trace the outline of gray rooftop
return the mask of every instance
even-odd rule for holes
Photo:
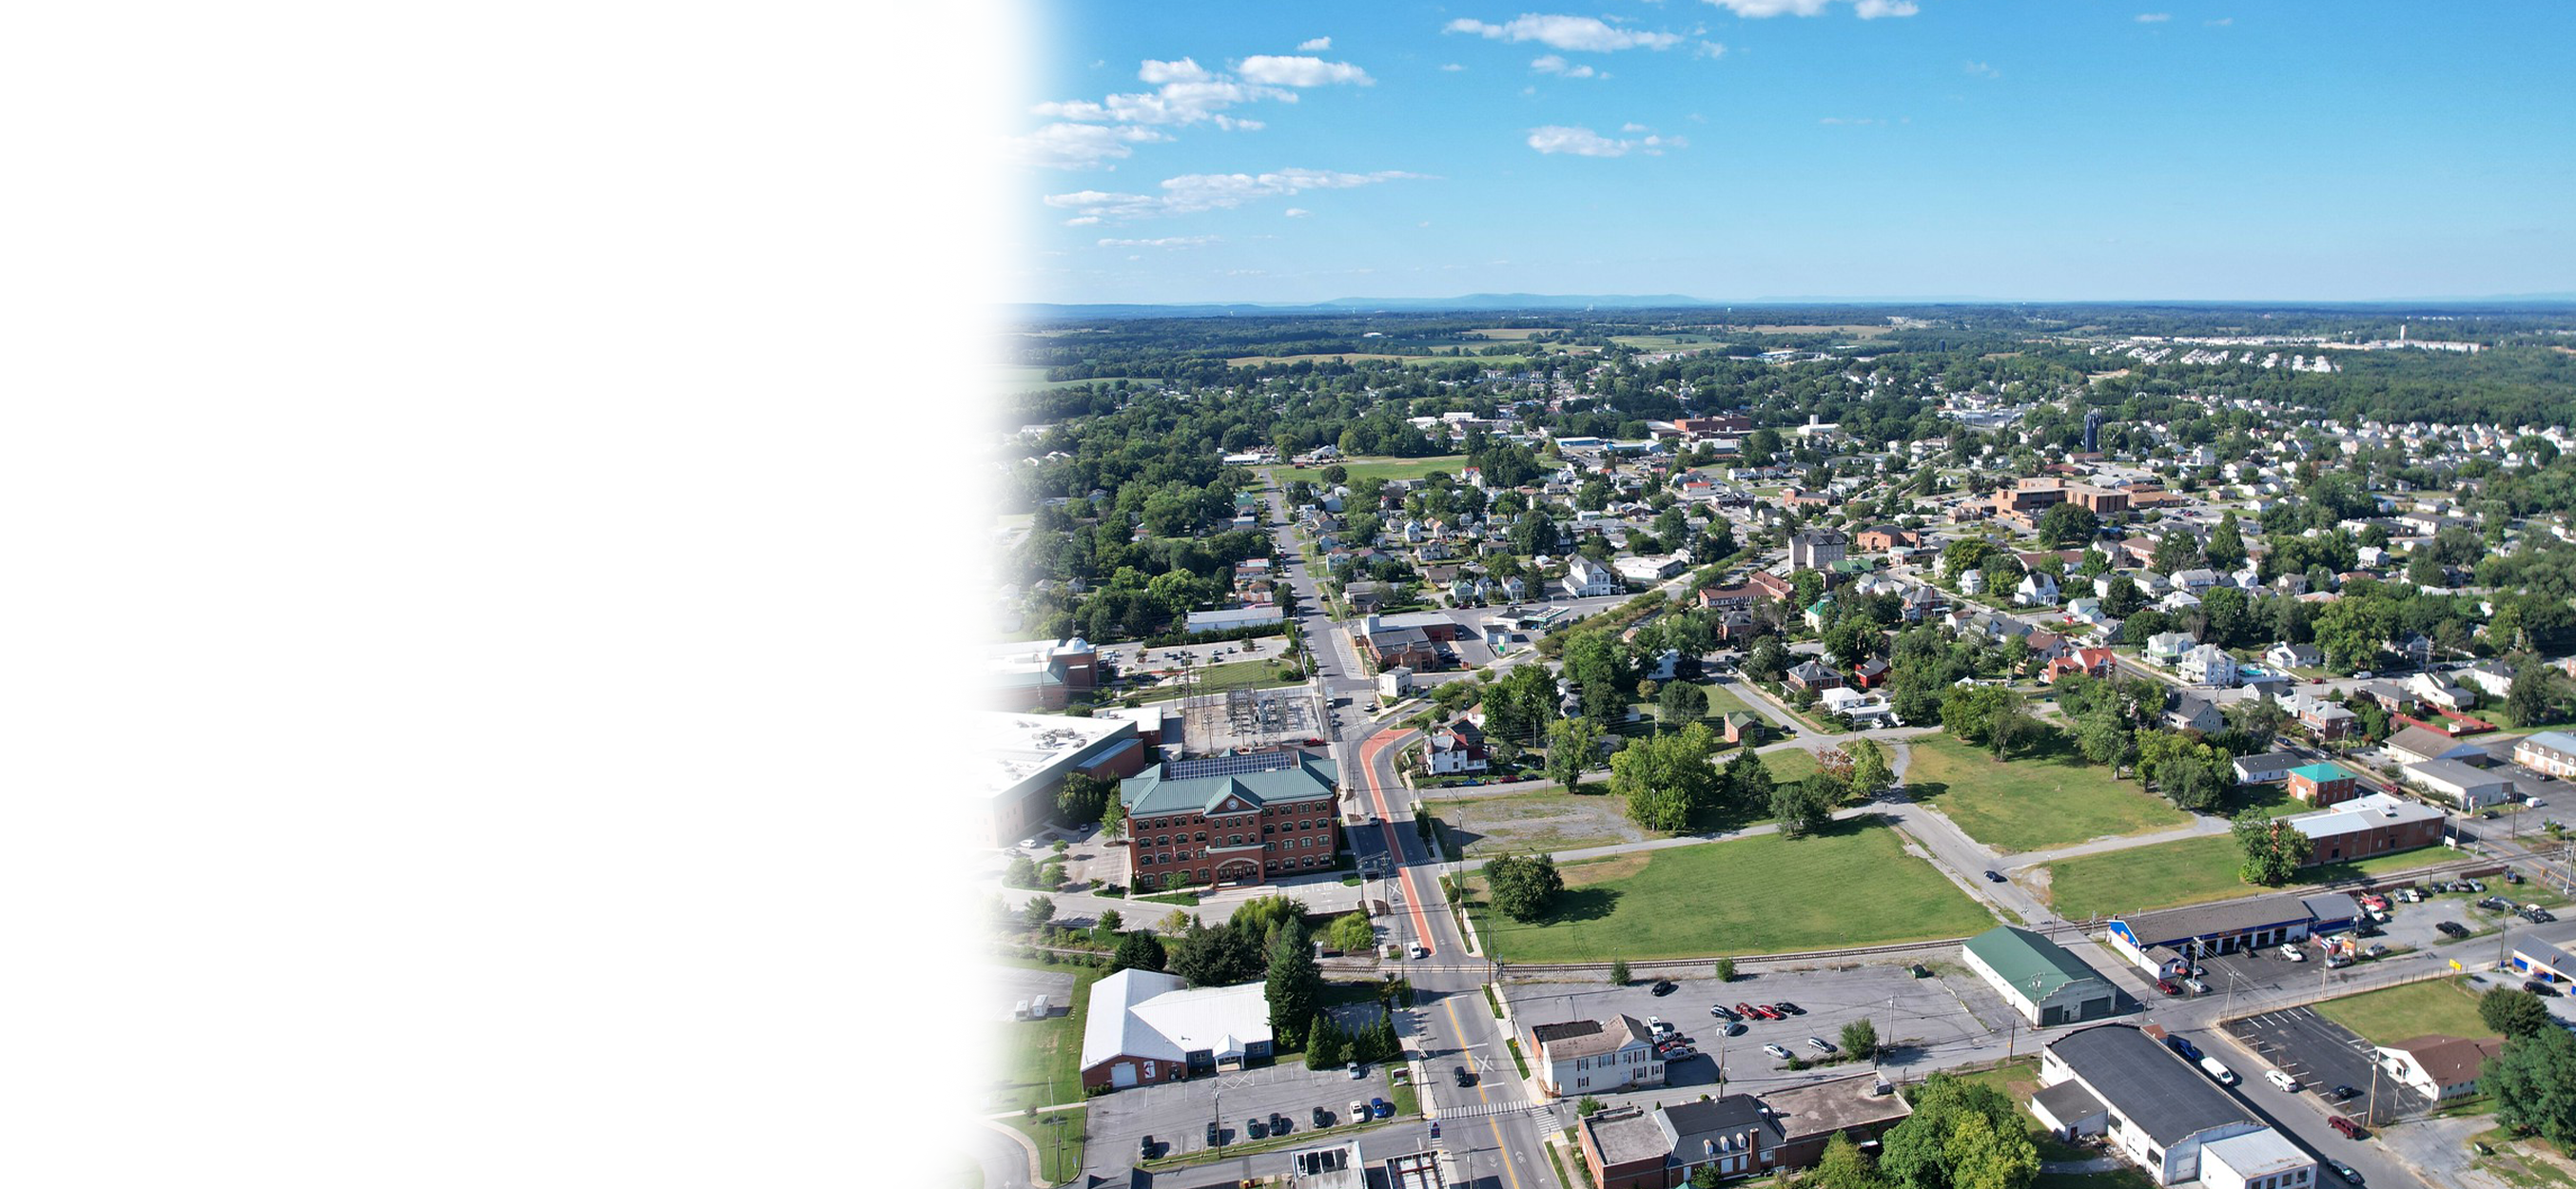
[[[2256,1121],[2237,1101],[2170,1050],[2129,1025],[2111,1024],[2084,1029],[2053,1041],[2047,1047],[2108,1105],[2163,1147],[2210,1128]]]
[[[2102,1114],[2107,1110],[2105,1104],[2079,1081],[2070,1080],[2040,1090],[2031,1098],[2034,1106],[2044,1108],[2052,1118],[2062,1124],[2069,1124]]]
[[[2281,893],[2240,901],[2176,908],[2117,917],[2126,925],[2141,945],[2167,944],[2198,937],[2232,934],[2311,919],[2307,910],[2297,893]]]

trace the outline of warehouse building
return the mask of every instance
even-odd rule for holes
[[[2035,1117],[2059,1138],[2100,1134],[2115,1151],[2144,1170],[2157,1185],[2170,1185],[2269,1163],[2263,1152],[2252,1146],[2209,1150],[2234,1137],[2272,1133],[2236,1100],[2163,1045],[2129,1025],[2109,1024],[2086,1028],[2053,1040],[2042,1050],[2041,1091],[2030,1102]],[[2313,1163],[2307,1181],[2274,1181],[2274,1189],[2306,1189],[2313,1184]]]
[[[2070,952],[2046,938],[2018,928],[2000,926],[1966,940],[1962,948],[1963,961],[2035,1026],[2046,1027],[2107,1017],[2116,1011],[2117,993],[2110,983]]]
[[[2446,816],[2440,809],[2380,793],[2372,793],[2320,811],[2285,818],[2286,823],[2311,839],[2313,850],[2308,864],[2344,862],[2431,845],[2442,841]]]

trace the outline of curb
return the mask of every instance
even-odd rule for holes
[[[1029,1138],[1012,1128],[990,1119],[978,1119],[979,1123],[1008,1137],[1021,1147],[1028,1160],[1029,1180],[1032,1185],[1044,1185],[1051,1184],[1043,1177],[1040,1155]]]

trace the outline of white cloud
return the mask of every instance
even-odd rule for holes
[[[1084,216],[1120,220],[1176,215],[1237,207],[1258,199],[1291,195],[1307,190],[1344,189],[1397,180],[1422,179],[1428,176],[1402,171],[1359,173],[1305,169],[1292,169],[1260,174],[1195,174],[1169,178],[1160,183],[1161,193],[1150,195],[1113,193],[1091,190],[1044,196],[1046,206],[1074,210]]]
[[[1443,28],[1445,33],[1473,33],[1486,38],[1520,42],[1536,41],[1559,50],[1586,52],[1610,52],[1634,48],[1667,49],[1683,40],[1679,34],[1645,32],[1618,28],[1596,18],[1567,15],[1525,14],[1499,26],[1466,18],[1455,19]]]
[[[1116,247],[1193,248],[1221,242],[1221,237],[1210,235],[1171,237],[1148,239],[1132,239],[1104,238],[1098,241],[1097,246],[1104,248]]]
[[[1284,217],[1297,218],[1308,217],[1312,212],[1304,208],[1290,207],[1283,212]]]
[[[1173,62],[1167,62],[1148,59],[1142,63],[1138,78],[1146,83],[1158,85],[1175,82],[1192,82],[1207,81],[1211,74],[1189,57]]]
[[[1315,57],[1255,55],[1242,61],[1236,68],[1240,76],[1253,83],[1295,87],[1310,87],[1344,83],[1366,86],[1375,83],[1362,68],[1346,62],[1329,63]]]
[[[1463,65],[1456,63],[1450,63],[1441,65],[1438,69],[1444,72],[1460,72],[1466,69]]]
[[[1885,122],[1876,118],[1858,118],[1826,117],[1819,120],[1819,124],[1840,126],[1849,125],[1872,125]]]
[[[1713,59],[1723,56],[1727,52],[1727,47],[1721,43],[1712,42],[1703,40],[1698,42],[1693,57]]]
[[[1318,52],[1330,50],[1332,39],[1328,36],[1315,38],[1301,43],[1296,47],[1299,52]]]
[[[1710,4],[1726,9],[1738,17],[1760,19],[1784,15],[1811,17],[1824,13],[1836,0],[1706,0]],[[1882,17],[1904,17],[1916,15],[1919,9],[1911,0],[1854,0],[1855,15],[1864,20]]]
[[[1168,136],[1149,128],[1076,123],[1055,123],[1008,142],[1013,155],[1024,164],[1050,168],[1071,169],[1093,167],[1132,156],[1134,144],[1169,140]]]
[[[1590,65],[1569,66],[1567,60],[1560,55],[1550,54],[1534,60],[1530,63],[1532,69],[1539,72],[1577,79],[1596,77],[1597,73]]]
[[[1647,126],[1631,122],[1622,125],[1621,130],[1624,133],[1636,133],[1648,131]]]
[[[1963,68],[1965,73],[1975,76],[1989,78],[1999,77],[2000,72],[1988,63],[1973,61],[1965,62]]]
[[[2232,25],[2232,17],[2223,17],[2204,21],[2204,26],[2217,27],[2223,27]]]
[[[1620,157],[1634,152],[1646,155],[1660,155],[1665,149],[1687,147],[1687,140],[1677,137],[1647,136],[1639,140],[1615,139],[1603,136],[1587,127],[1550,125],[1531,130],[1526,143],[1541,154],[1567,154],[1591,157]]]
[[[2140,13],[2134,19],[2139,23],[2162,23],[2171,20],[2169,13]]]
[[[1087,226],[1096,225],[1102,222],[1101,218],[1097,216],[1078,216],[1064,221],[1066,226]]]

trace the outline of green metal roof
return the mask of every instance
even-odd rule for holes
[[[2323,763],[2313,763],[2291,769],[2289,775],[2304,777],[2312,782],[2319,783],[2354,778],[2354,774],[2333,764]]]
[[[1329,762],[1310,755],[1295,766],[1276,770],[1165,780],[1157,769],[1121,782],[1120,797],[1130,817],[1189,812],[1211,813],[1229,797],[1238,797],[1250,807],[1321,800],[1329,802],[1335,795],[1335,770]]]
[[[2007,926],[1999,926],[1969,939],[1964,945],[1995,973],[2033,1002],[2043,1000],[2069,984],[2086,980],[2103,981],[2098,973],[2058,945],[2034,933]]]

